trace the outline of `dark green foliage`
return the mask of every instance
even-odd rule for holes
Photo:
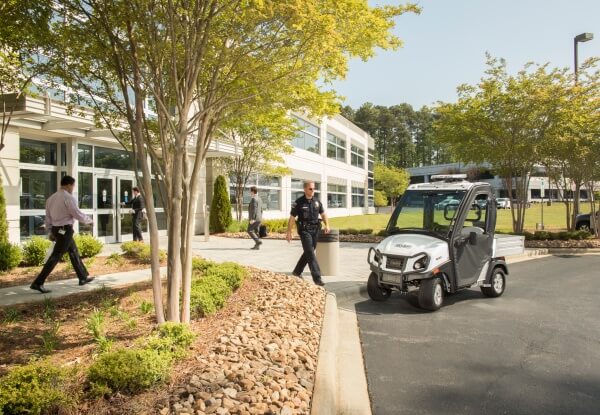
[[[191,300],[191,311],[201,316],[205,316],[213,313],[222,307],[228,297],[232,294],[232,290],[223,279],[215,275],[214,275],[197,278],[192,281]]]
[[[206,270],[204,274],[207,276],[215,276],[220,278],[224,280],[232,291],[235,291],[240,286],[246,275],[246,269],[240,265],[236,263],[230,262],[225,262],[218,265],[211,267]]]
[[[67,373],[62,369],[48,363],[38,361],[16,368],[0,379],[0,414],[37,414],[56,413],[73,405],[73,399],[67,391],[66,383]]]
[[[593,237],[593,235],[586,231],[563,231],[559,232],[541,231],[536,231],[533,233],[525,231],[519,234],[525,236],[525,240],[582,240],[589,239]]]
[[[88,369],[88,381],[90,382],[92,394],[96,396],[119,391],[130,393],[138,392],[166,379],[172,362],[172,356],[168,353],[160,353],[154,350],[146,349],[122,349],[102,354]]]
[[[268,234],[269,233],[286,233],[287,231],[288,219],[270,219],[268,220],[262,221],[262,224],[266,226]]]
[[[225,179],[221,174],[215,179],[213,197],[210,210],[210,232],[220,233],[225,232],[232,222],[232,215],[229,194]]]
[[[389,236],[387,235],[387,231],[384,229],[380,230],[377,234],[377,236],[381,236],[385,237]]]
[[[46,254],[51,245],[51,241],[45,238],[38,236],[34,236],[28,241],[23,245],[23,261],[25,265],[32,266],[38,266],[43,265]]]
[[[1,174],[0,177],[0,243],[4,242],[8,242],[8,224],[6,214],[6,200],[4,194],[4,188],[2,183]]]
[[[0,271],[7,271],[11,270],[19,265],[22,261],[22,252],[21,248],[17,245],[12,244],[6,241],[2,241],[0,244]]]
[[[340,229],[339,231],[340,235],[370,235],[373,233],[373,229],[360,229],[349,228],[345,229]]]

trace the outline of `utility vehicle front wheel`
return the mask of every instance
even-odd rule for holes
[[[368,294],[371,299],[375,301],[384,301],[390,298],[391,294],[391,289],[387,288],[380,287],[378,283],[378,277],[376,273],[372,272],[368,279],[367,288]]]
[[[488,297],[498,297],[502,295],[505,289],[506,281],[505,273],[502,268],[498,267],[493,270],[493,272],[489,287],[481,287],[481,290],[484,295]]]
[[[443,301],[443,289],[441,281],[437,276],[433,278],[427,279],[421,281],[419,290],[418,299],[419,306],[424,309],[431,311],[435,311],[439,309],[442,305]]]

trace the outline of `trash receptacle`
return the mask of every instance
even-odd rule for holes
[[[335,229],[331,229],[327,235],[322,229],[319,233],[316,251],[316,256],[323,276],[334,276],[338,275],[339,263],[339,230]]]

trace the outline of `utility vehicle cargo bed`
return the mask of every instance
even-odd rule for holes
[[[514,235],[499,234],[495,234],[493,246],[493,253],[492,257],[501,257],[506,256],[524,254],[524,236]]]

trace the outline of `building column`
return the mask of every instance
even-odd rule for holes
[[[11,243],[20,243],[20,200],[21,190],[19,160],[20,158],[20,136],[17,129],[9,128],[6,133],[4,142],[5,146],[0,152],[0,171],[6,204],[6,214],[8,225],[8,238]]]

